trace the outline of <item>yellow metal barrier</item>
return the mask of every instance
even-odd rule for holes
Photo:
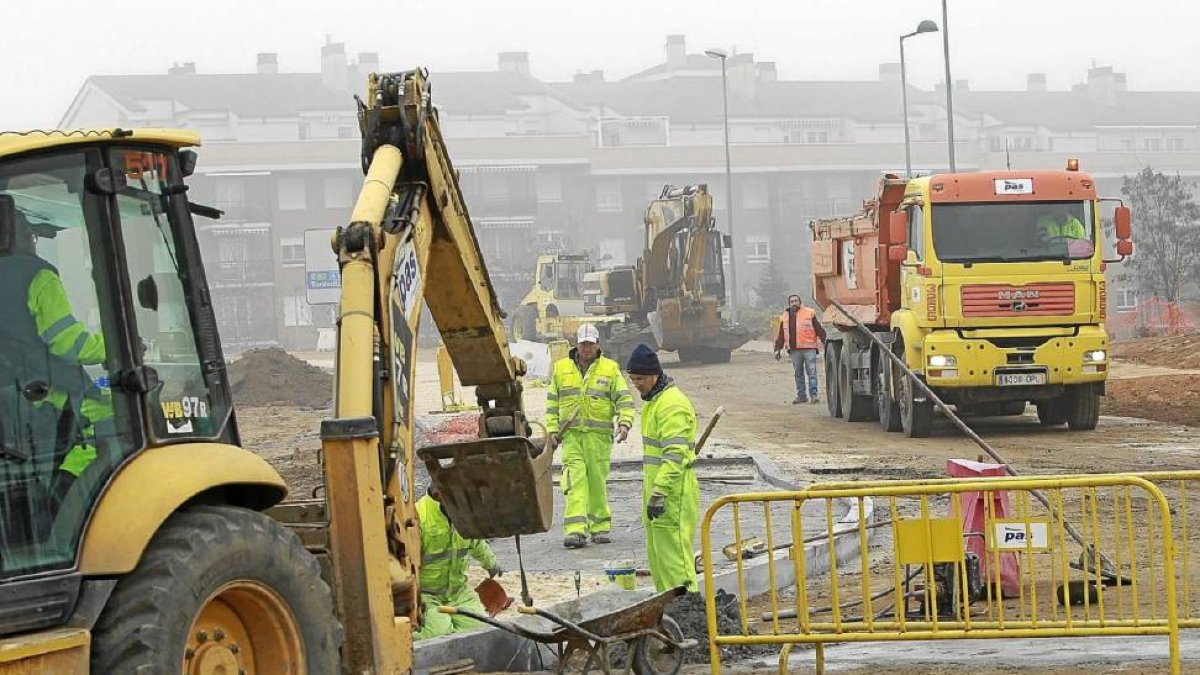
[[[445,346],[439,345],[437,353],[437,362],[442,412],[458,412],[475,409],[476,406],[461,402],[461,395],[454,373],[453,363]]]
[[[1166,636],[1172,673],[1180,673],[1178,634],[1180,626],[1176,579],[1188,575],[1176,565],[1174,540],[1186,526],[1175,527],[1166,495],[1150,480],[1130,474],[1060,477],[954,479],[840,484],[790,492],[726,495],[708,506],[701,528],[712,672],[720,673],[720,645],[781,644],[780,671],[785,672],[792,645],[806,643],[816,645],[817,673],[823,672],[825,643],[836,642],[995,638],[1114,636]],[[722,547],[710,539],[714,515],[731,508],[736,542],[741,540],[742,510],[752,511],[756,527],[765,527],[768,554],[764,563],[735,560],[741,630],[734,634],[717,633],[713,553]],[[770,590],[756,599],[747,598],[746,573],[752,564],[765,566]],[[781,565],[791,565],[796,581],[794,597],[785,597],[773,583]],[[790,513],[785,534],[774,529],[771,516],[782,507]],[[966,550],[971,540],[982,541],[982,557]],[[858,552],[847,561],[843,548],[857,542]],[[980,531],[962,531],[963,521],[978,523]],[[980,505],[974,520],[964,504]],[[1182,474],[1162,474],[1161,480],[1181,480]],[[1082,546],[1069,535],[1073,524]],[[1045,496],[1046,505],[1035,498],[1034,490]],[[847,524],[846,511],[858,522]]]

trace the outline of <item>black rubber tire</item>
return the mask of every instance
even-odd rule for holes
[[[851,345],[843,343],[839,372],[839,379],[840,391],[839,396],[845,421],[852,422],[870,421],[874,414],[874,397],[870,395],[854,395],[852,385],[853,373],[851,359],[854,350]]]
[[[902,430],[905,436],[912,438],[921,438],[928,437],[932,431],[933,413],[933,405],[930,400],[916,401],[919,390],[909,377],[905,376],[902,380],[899,387],[900,392],[899,403]]]
[[[701,363],[710,364],[729,363],[733,354],[731,349],[716,347],[705,347],[702,352],[700,359]]]
[[[827,408],[832,418],[842,418],[843,412],[840,397],[840,362],[841,342],[828,342],[826,346],[824,357],[825,385],[825,392]]]
[[[91,673],[179,674],[190,630],[204,603],[219,589],[232,582],[249,581],[272,590],[287,605],[301,639],[308,673],[340,673],[339,648],[342,634],[328,585],[322,580],[316,559],[304,549],[296,535],[261,513],[232,506],[200,506],[173,514],[155,534],[134,571],[120,578],[92,633]],[[259,664],[258,670],[278,668],[283,664]]]
[[[680,347],[677,351],[678,360],[680,364],[697,363],[703,362],[703,347]]]
[[[873,372],[876,413],[878,420],[885,431],[896,432],[902,429],[900,417],[900,408],[893,390],[894,378],[893,374],[894,364],[886,355],[876,351],[873,363]]]
[[[677,675],[683,664],[684,653],[680,650],[672,649],[668,651],[660,640],[649,636],[644,636],[636,640],[632,669],[638,675]],[[682,631],[677,622],[669,616],[664,615],[659,626],[659,630],[675,642],[682,642],[684,638]],[[659,652],[658,658],[652,658],[650,653],[652,649]]]
[[[1039,423],[1043,426],[1058,426],[1066,423],[1066,417],[1062,398],[1043,400],[1035,403]]]
[[[521,305],[514,312],[511,325],[512,331],[511,339],[518,340],[536,341],[537,337],[536,323],[537,317],[537,310],[535,306],[531,305]]]
[[[1100,405],[1100,394],[1090,383],[1069,387],[1066,398],[1065,415],[1068,427],[1072,430],[1094,430],[1098,424]]]
[[[997,414],[1001,416],[1014,416],[1023,415],[1027,406],[1027,401],[1007,401],[999,404],[999,409]]]

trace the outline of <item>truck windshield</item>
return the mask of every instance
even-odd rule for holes
[[[582,298],[583,276],[589,271],[587,263],[565,263],[561,261],[556,266],[558,274],[556,295],[560,298]]]
[[[1093,212],[1088,201],[1065,201],[1061,202],[1026,202],[951,204],[934,204],[932,210],[932,226],[933,248],[938,259],[944,262],[1015,262],[1083,259],[1089,258],[1095,253],[1095,237]]]

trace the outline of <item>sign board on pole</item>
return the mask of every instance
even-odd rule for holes
[[[332,229],[304,231],[305,282],[307,303],[311,305],[336,304],[340,301],[340,273],[336,257],[331,247]]]

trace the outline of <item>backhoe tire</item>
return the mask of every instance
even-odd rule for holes
[[[201,506],[174,513],[154,536],[135,569],[119,580],[92,633],[91,673],[134,673],[142,675],[249,672],[291,674],[340,672],[339,648],[342,631],[335,614],[330,589],[321,578],[317,561],[302,546],[297,536],[261,513],[232,506]]]
[[[921,438],[928,437],[931,433],[933,421],[933,404],[908,376],[904,376],[899,387],[900,396],[899,403],[902,430],[905,436],[912,438]]]
[[[875,381],[874,390],[876,413],[881,425],[885,431],[896,432],[901,430],[900,407],[897,401],[894,386],[894,364],[886,355],[876,351],[874,358],[872,374]]]
[[[855,422],[870,421],[874,412],[874,400],[872,395],[856,395],[853,390],[853,370],[851,360],[854,349],[852,343],[843,343],[839,370],[840,398],[844,420],[848,422]]]
[[[717,347],[707,347],[702,351],[700,359],[701,363],[710,364],[714,364],[727,363],[731,362],[732,350],[727,348]]]
[[[1063,397],[1035,402],[1039,423],[1043,426],[1058,426],[1066,423],[1066,416]]]
[[[1068,426],[1071,430],[1094,430],[1098,424],[1100,404],[1100,396],[1095,387],[1089,384],[1071,386],[1065,398],[1065,415]]]
[[[511,326],[512,330],[512,339],[519,340],[535,341],[537,338],[536,322],[537,318],[537,309],[532,305],[521,305],[514,312]]]
[[[1000,404],[998,415],[1003,416],[1015,416],[1024,414],[1027,406],[1027,401],[1007,401]]]
[[[842,346],[840,342],[827,342],[824,356],[825,386],[825,392],[827,408],[832,418],[842,418],[843,412],[840,397],[840,358]]]

